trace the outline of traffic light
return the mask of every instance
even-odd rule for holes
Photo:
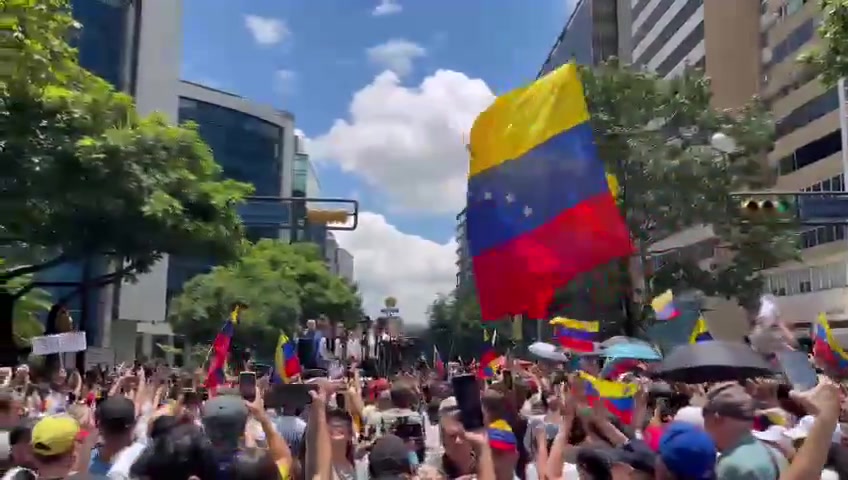
[[[786,198],[766,198],[759,200],[755,198],[745,198],[740,205],[742,214],[747,217],[758,217],[767,218],[784,217],[793,214],[794,210],[794,203]]]

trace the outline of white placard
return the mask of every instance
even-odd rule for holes
[[[59,334],[35,337],[31,338],[32,349],[32,353],[36,355],[46,355],[60,353],[68,353],[82,351],[86,350],[87,345],[85,332],[68,332]]]

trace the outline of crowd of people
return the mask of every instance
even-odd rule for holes
[[[456,378],[465,377],[462,366],[450,365],[447,372],[423,369],[400,372],[388,378],[362,378],[356,365],[339,378],[308,374],[284,387],[261,374],[251,395],[246,395],[235,377],[212,393],[203,391],[202,372],[179,372],[161,365],[139,365],[84,372],[21,366],[0,371],[0,469],[7,479],[131,478],[164,480],[289,479],[350,480],[392,478],[508,480],[641,479],[674,480],[723,479],[797,480],[848,478],[848,430],[842,431],[844,390],[824,376],[813,389],[798,393],[773,378],[699,385],[668,384],[631,372],[628,380],[640,386],[627,422],[587,396],[580,372],[566,372],[562,364],[507,361],[494,378],[478,380],[482,428],[469,429],[469,410],[455,390]],[[600,366],[587,359],[580,367],[589,373]]]

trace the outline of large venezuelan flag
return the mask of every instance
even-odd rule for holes
[[[277,345],[275,353],[275,370],[277,379],[283,383],[289,383],[293,378],[301,373],[301,367],[295,344],[286,334],[281,332]]]
[[[639,389],[638,385],[630,383],[624,383],[600,379],[584,372],[580,372],[580,377],[584,380],[585,390],[585,395],[590,405],[594,405],[596,402],[601,401],[606,409],[624,423],[629,425],[632,422],[635,403],[635,396]]]
[[[824,313],[820,313],[812,329],[811,335],[813,342],[813,353],[816,358],[825,362],[829,366],[841,370],[848,369],[848,355],[835,339],[829,325],[829,323]]]
[[[555,327],[554,333],[554,337],[562,347],[577,352],[591,352],[595,351],[595,343],[597,339],[599,330],[599,322],[595,321],[583,321],[570,319],[562,317],[556,317],[549,322]]]
[[[529,318],[544,318],[555,290],[579,274],[632,253],[631,238],[614,200],[603,165],[597,154],[582,86],[576,65],[565,65],[530,85],[499,96],[489,108],[478,116],[471,130],[469,150],[471,156],[466,214],[469,244],[483,321],[490,321],[514,314],[524,314]]]
[[[689,344],[692,344],[714,340],[708,328],[706,321],[703,316],[699,316],[697,321],[690,336]]]

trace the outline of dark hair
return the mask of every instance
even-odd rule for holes
[[[202,479],[213,479],[219,476],[218,462],[213,449],[211,443],[195,425],[180,425],[168,431],[165,435],[154,439],[132,466],[130,470],[131,477],[186,479],[191,476],[196,476]]]
[[[268,451],[256,448],[243,449],[238,453],[230,467],[229,478],[233,480],[274,480],[281,479],[281,475],[278,467],[270,455]]]
[[[593,480],[611,480],[611,462],[607,455],[600,449],[593,447],[583,447],[578,450],[576,457],[576,463],[580,468],[588,473]]]
[[[153,441],[167,434],[174,428],[181,424],[177,417],[170,415],[165,415],[156,418],[151,422],[149,436]]]
[[[394,385],[390,391],[390,399],[395,408],[412,408],[413,405],[416,399],[411,389],[405,385]]]

